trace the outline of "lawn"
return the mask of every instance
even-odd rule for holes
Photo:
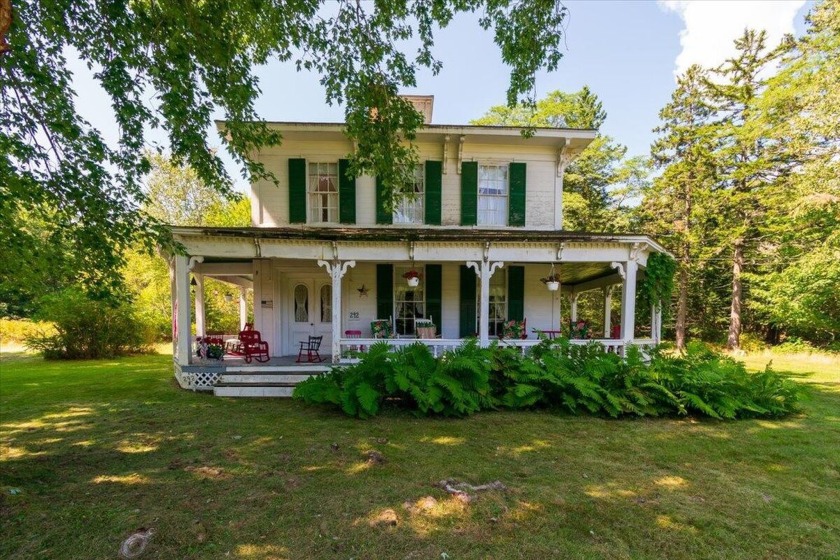
[[[140,526],[157,530],[142,559],[235,558],[259,560],[295,558],[408,558],[423,559],[504,558],[782,558],[840,558],[840,368],[836,361],[797,359],[783,366],[810,388],[802,414],[783,420],[725,422],[693,419],[613,420],[539,412],[482,413],[465,420],[421,419],[396,411],[364,422],[290,400],[226,400],[179,390],[172,380],[170,355],[92,362],[64,363],[9,357],[0,362],[0,559],[114,559],[122,541]],[[508,491],[489,491],[467,505],[434,485],[446,477],[477,484],[500,480]],[[385,463],[368,462],[368,451],[380,451]],[[748,360],[750,367],[764,367],[760,357]]]

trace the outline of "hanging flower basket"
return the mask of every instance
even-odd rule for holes
[[[560,287],[560,279],[559,274],[553,273],[546,277],[541,278],[541,282],[543,282],[547,287],[549,291],[558,291]]]
[[[403,276],[407,281],[409,287],[415,287],[419,286],[421,276],[419,272],[413,269],[403,274]]]

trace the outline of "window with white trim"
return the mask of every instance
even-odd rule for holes
[[[309,166],[309,223],[338,223],[338,209],[339,205],[338,184],[338,163],[319,163],[311,162]]]
[[[416,331],[415,320],[426,318],[425,305],[425,292],[424,288],[425,278],[424,266],[414,266],[413,269],[421,273],[421,281],[417,287],[409,287],[403,275],[413,268],[407,265],[394,265],[394,295],[395,317],[395,332],[399,335],[414,335]]]
[[[324,284],[320,290],[320,300],[321,323],[332,323],[332,286],[329,284]]]
[[[424,185],[425,180],[424,165],[418,165],[415,169],[414,177],[412,183],[406,185],[406,194],[400,197],[395,203],[392,220],[394,224],[424,224],[424,194],[425,190]]]
[[[477,221],[478,225],[505,226],[508,222],[509,186],[508,165],[480,165],[478,167],[478,208]]]
[[[489,336],[498,336],[504,332],[504,324],[507,320],[507,275],[505,270],[497,270],[490,279],[488,320]],[[476,295],[476,323],[478,326],[480,319],[480,287],[477,286]]]

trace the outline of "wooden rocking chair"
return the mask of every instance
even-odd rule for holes
[[[261,340],[261,336],[259,331],[251,330],[245,330],[240,332],[239,337],[239,351],[244,357],[246,363],[251,363],[252,358],[261,363],[267,362],[270,360],[268,343]]]
[[[306,341],[299,341],[300,347],[299,354],[295,363],[299,363],[302,361],[303,353],[306,352],[306,361],[310,363],[317,362],[322,362],[324,359],[320,356],[319,351],[323,336],[312,336],[310,335]]]

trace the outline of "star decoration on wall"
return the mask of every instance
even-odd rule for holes
[[[363,284],[360,288],[356,288],[359,293],[359,297],[362,298],[367,298],[368,296],[369,289]]]

